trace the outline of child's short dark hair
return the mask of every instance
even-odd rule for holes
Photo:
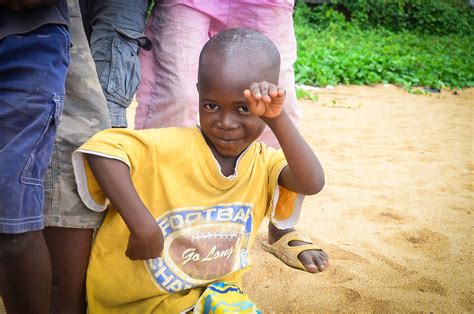
[[[229,59],[240,58],[245,58],[249,61],[249,66],[256,65],[263,66],[278,78],[280,67],[280,55],[278,49],[272,41],[262,34],[256,31],[244,28],[233,28],[224,30],[213,37],[205,44],[201,52],[199,60],[199,72],[211,66],[217,57],[224,62]]]

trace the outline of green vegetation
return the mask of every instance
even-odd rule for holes
[[[350,11],[352,19],[349,23],[344,16],[335,10],[338,1],[312,9],[300,3],[295,12],[295,30],[298,46],[298,59],[295,65],[296,81],[301,84],[321,86],[341,84],[361,84],[392,83],[409,89],[413,86],[424,86],[434,88],[450,87],[455,88],[474,87],[474,33],[472,29],[474,22],[474,16],[471,9],[466,8],[464,2],[457,0],[443,1],[433,0],[428,2],[421,0],[345,0],[344,4]]]
[[[343,6],[350,12],[351,18],[364,28],[371,27],[382,27],[394,31],[413,31],[421,33],[426,33],[434,35],[447,35],[456,33],[461,34],[473,34],[472,24],[474,21],[474,12],[470,9],[466,0],[332,0],[326,8],[335,8]]]
[[[297,87],[296,90],[296,95],[297,99],[301,99],[308,100],[316,101],[318,100],[318,96],[311,92],[303,89],[299,87]]]

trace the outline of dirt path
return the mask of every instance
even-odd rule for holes
[[[319,156],[326,173],[326,186],[320,194],[306,199],[298,228],[305,231],[320,242],[331,258],[331,267],[322,274],[313,275],[289,268],[262,250],[260,242],[265,238],[266,230],[262,227],[253,252],[254,266],[245,278],[244,289],[264,312],[365,312],[369,311],[386,312],[474,312],[473,244],[474,206],[474,131],[474,89],[464,90],[457,96],[449,92],[427,95],[414,95],[392,86],[359,87],[347,86],[318,92],[318,102],[303,101],[304,117],[301,123],[301,130]]]

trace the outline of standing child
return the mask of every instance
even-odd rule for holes
[[[217,305],[208,299],[216,293],[226,291],[240,295],[239,284],[250,263],[248,254],[263,218],[267,215],[278,228],[290,228],[298,219],[300,207],[288,206],[295,209],[281,220],[274,218],[283,216],[275,211],[279,185],[301,194],[309,195],[318,193],[324,185],[323,171],[317,158],[294,126],[283,107],[286,92],[278,87],[280,56],[274,44],[260,33],[246,29],[228,29],[213,37],[203,48],[200,58],[198,80],[200,127],[155,129],[137,131],[113,129],[101,132],[80,148],[73,156],[73,160],[79,192],[88,207],[97,211],[105,210],[107,199],[112,203],[95,241],[88,270],[87,291],[90,312],[177,312],[187,310],[195,306],[206,288],[210,286],[199,303],[204,307]],[[275,150],[255,141],[266,126],[271,127],[283,150]],[[233,312],[243,308],[232,307]],[[249,301],[240,304],[250,305]]]

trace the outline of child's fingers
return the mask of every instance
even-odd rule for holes
[[[266,111],[266,107],[265,103],[261,100],[260,100],[251,105],[249,105],[249,109],[251,113],[258,116],[262,116],[264,115]]]
[[[252,90],[247,89],[245,90],[244,91],[244,96],[246,99],[249,106],[251,106],[258,102],[258,100],[256,99],[251,91]]]
[[[278,95],[278,87],[275,85],[271,84],[270,86],[269,84],[268,91],[268,95],[272,98],[277,97]]]
[[[128,247],[125,253],[125,254],[129,259],[133,260],[137,260],[139,259],[137,255],[129,248]]]
[[[270,95],[264,95],[262,98],[263,101],[265,105],[269,105],[272,101],[272,97],[271,99]]]
[[[260,99],[256,99],[250,90],[248,90],[248,89],[244,91],[244,97],[246,98],[249,109],[253,114],[260,116],[264,114],[265,112],[265,106],[264,102]],[[261,94],[260,97],[261,99]]]
[[[285,96],[286,91],[284,89],[280,88],[278,88],[277,91],[278,94],[277,97],[281,97]]]
[[[248,107],[250,111],[254,114],[259,114],[257,113],[261,111],[259,104],[259,100],[257,100],[249,89],[245,89],[247,90],[244,90],[244,97],[246,98]]]
[[[281,88],[277,88],[277,90],[275,92],[275,96],[272,96],[272,99],[274,103],[279,105],[283,104],[284,100],[285,100],[285,96],[286,92],[285,90]]]
[[[279,89],[277,85],[263,81],[261,82],[256,82],[252,83],[249,89],[244,91],[244,94],[247,100],[250,112],[256,115],[261,116],[272,117],[276,116],[280,113],[283,102],[285,98],[285,90],[280,88]]]
[[[262,95],[259,84],[255,82],[251,84],[250,89],[252,96],[258,100],[260,100],[262,96]]]
[[[263,81],[258,84],[259,86],[260,92],[263,98],[264,97],[268,95],[269,86],[269,83],[265,81]]]

